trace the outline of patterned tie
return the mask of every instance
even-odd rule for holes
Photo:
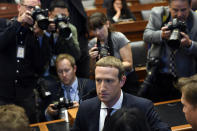
[[[68,87],[65,87],[67,95],[67,99],[71,101],[70,91],[71,87],[67,86]]]
[[[107,110],[107,116],[105,117],[104,126],[104,128],[107,122],[108,122],[111,115],[111,113],[113,110],[113,108],[106,108]]]
[[[170,70],[169,68],[170,74],[172,74],[175,78],[177,76],[176,71],[175,57],[175,55],[177,51],[177,50],[173,51],[172,51],[170,55]]]

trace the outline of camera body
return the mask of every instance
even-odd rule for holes
[[[100,46],[98,48],[99,54],[101,59],[102,58],[108,56],[109,56],[109,47],[104,44],[100,44]]]
[[[67,109],[73,106],[73,102],[72,102],[67,99],[63,97],[60,97],[58,102],[53,106],[53,109],[58,110],[60,110],[62,108],[67,108]]]
[[[168,29],[171,30],[171,34],[169,39],[168,42],[169,47],[170,47],[175,50],[176,48],[177,50],[180,46],[180,42],[182,37],[181,36],[180,32],[186,32],[186,24],[185,22],[180,20],[176,18],[173,19],[171,24],[168,24]]]
[[[34,21],[37,21],[38,25],[38,27],[42,29],[43,30],[49,29],[48,28],[49,24],[48,15],[48,11],[46,8],[45,10],[40,8],[39,6],[35,6],[33,11],[32,14],[32,19],[33,17]]]
[[[71,34],[72,33],[70,28],[68,26],[69,21],[69,17],[66,16],[62,14],[59,14],[55,16],[54,21],[55,24],[57,29],[59,29],[59,35],[65,38],[69,38]]]
[[[73,102],[72,102],[67,99],[63,97],[59,98],[59,100],[53,107],[54,110],[58,110],[59,114],[59,119],[63,119],[67,122],[69,122],[68,113],[67,109],[73,106]]]

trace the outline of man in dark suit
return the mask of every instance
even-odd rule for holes
[[[81,101],[90,97],[92,97],[96,96],[95,85],[94,81],[90,80],[91,79],[77,78],[76,75],[76,66],[74,58],[71,55],[67,54],[61,54],[57,57],[56,62],[56,67],[58,76],[60,80],[55,84],[49,84],[48,90],[52,93],[50,97],[46,99],[45,104],[46,105],[48,106],[45,113],[47,121],[48,120],[57,119],[58,115],[58,110],[56,109],[54,109],[54,103],[60,100],[58,99],[64,97],[65,98],[73,102],[75,107],[79,105],[80,101]]]
[[[138,107],[145,115],[149,125],[150,125],[152,131],[168,131],[171,129],[165,123],[161,122],[159,118],[157,113],[155,111],[152,102],[146,99],[137,97],[126,93],[123,93],[121,89],[125,82],[126,78],[123,74],[124,74],[124,68],[120,60],[112,56],[108,56],[101,59],[96,63],[95,76],[96,83],[97,97],[84,101],[80,104],[75,122],[72,130],[77,131],[102,131],[104,124],[106,120],[106,116],[109,116],[108,117],[119,109],[123,107],[128,108]],[[112,109],[111,113],[107,113],[108,109]]]

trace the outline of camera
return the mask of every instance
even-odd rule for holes
[[[172,21],[172,23],[168,25],[168,29],[171,30],[171,34],[169,39],[168,42],[169,47],[173,49],[174,50],[179,48],[180,46],[181,36],[180,32],[186,32],[186,24],[185,22],[180,20],[176,18],[175,17]]]
[[[59,101],[53,106],[53,109],[58,110],[60,110],[62,108],[67,108],[67,109],[73,106],[73,102],[72,102],[67,99],[63,97],[61,97],[60,99],[59,97]]]
[[[109,53],[108,49],[109,51],[109,47],[104,44],[100,44],[100,47],[98,47],[98,51],[99,51],[100,58],[104,57],[109,56]]]
[[[62,14],[59,14],[55,16],[54,21],[55,24],[57,29],[59,29],[59,35],[65,38],[69,38],[72,33],[70,28],[68,26],[69,21],[69,17],[66,16]]]
[[[43,78],[39,78],[37,82],[37,90],[39,94],[39,96],[43,99],[45,99],[49,97],[50,95],[51,97],[51,93],[48,89],[45,83],[45,79]]]
[[[49,23],[48,16],[48,10],[46,9],[44,10],[39,7],[40,6],[35,6],[33,11],[32,14],[32,19],[33,17],[34,21],[37,21],[38,25],[38,27],[42,29],[43,30],[49,29],[48,28]]]
[[[145,96],[146,92],[147,94],[148,89],[150,89],[153,85],[156,78],[156,75],[158,71],[160,64],[160,59],[158,58],[151,57],[153,58],[149,58],[147,61],[147,68],[148,72],[146,77],[143,83],[142,83],[138,92],[138,96]]]
[[[59,112],[59,119],[65,119],[66,122],[69,122],[68,113],[67,109],[73,106],[73,102],[72,102],[67,99],[63,97],[59,98],[59,101],[52,107],[54,110],[58,110]]]

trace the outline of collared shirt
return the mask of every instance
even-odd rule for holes
[[[79,102],[79,97],[78,92],[79,94],[78,87],[78,79],[76,78],[74,82],[73,82],[71,86],[70,93],[71,101],[75,101]],[[62,82],[61,87],[64,91],[64,97],[68,99],[66,89],[64,88],[66,88]]]
[[[99,125],[99,131],[102,131],[104,126],[105,117],[107,116],[107,108],[108,108],[102,101],[101,104],[100,114]],[[115,112],[122,107],[123,98],[123,94],[121,89],[121,94],[119,99],[118,100],[111,108],[113,108],[113,110],[111,114],[111,115]]]
[[[78,81],[77,76],[74,82],[73,82],[71,86],[73,88],[70,89],[70,93],[71,99],[72,101],[76,101],[79,102],[78,87]],[[45,111],[45,116],[47,121],[49,121],[53,120],[51,116],[47,113],[47,108]],[[62,86],[64,86],[62,82],[61,87],[64,91],[64,97],[67,98],[67,93],[64,87]]]

